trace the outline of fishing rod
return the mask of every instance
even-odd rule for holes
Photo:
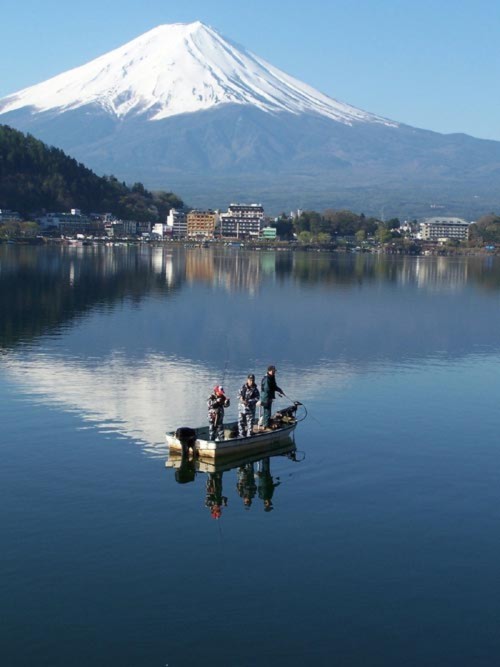
[[[225,360],[223,373],[221,385],[223,387],[225,387],[225,382],[228,368],[229,364],[229,352],[228,337],[228,333],[226,332],[225,340],[226,356]]]
[[[314,417],[314,415],[309,412],[306,407],[303,403],[294,399],[290,397],[284,392],[282,391],[282,395],[286,397],[289,400],[298,405],[299,405],[304,408],[305,412],[305,414],[303,418],[299,420],[296,421],[300,422],[303,421],[308,416],[309,416],[322,428],[326,428],[318,419]]]

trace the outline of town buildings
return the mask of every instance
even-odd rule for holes
[[[226,213],[220,214],[220,236],[227,238],[258,238],[260,234],[265,219],[263,206],[259,204],[230,204]]]
[[[448,218],[435,217],[427,219],[420,224],[420,229],[419,238],[424,241],[467,240],[469,236],[469,223],[461,218]]]
[[[215,232],[218,219],[218,214],[211,210],[192,210],[187,215],[187,236],[191,238],[201,238],[210,239],[215,237]]]
[[[172,208],[169,213],[166,223],[167,227],[164,232],[163,237],[167,233],[171,235],[172,238],[185,238],[187,235],[187,216],[184,211]]]
[[[0,223],[4,224],[11,222],[20,222],[22,219],[20,215],[17,211],[14,211],[6,209],[0,209]]]

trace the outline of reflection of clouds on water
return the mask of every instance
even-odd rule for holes
[[[189,422],[193,417],[191,413],[198,407],[195,395],[197,384],[206,384],[209,372],[201,367],[195,370],[189,363],[161,358],[154,355],[143,359],[140,364],[128,361],[122,355],[114,355],[106,361],[102,360],[95,366],[81,360],[66,359],[44,355],[34,355],[28,359],[9,354],[6,365],[9,373],[23,388],[40,402],[57,406],[79,413],[84,420],[96,423],[102,429],[119,433],[146,445],[151,451],[164,450],[164,432],[169,426],[173,428],[176,423]]]
[[[141,360],[131,360],[120,354],[115,354],[107,359],[86,360],[53,356],[43,353],[22,354],[10,353],[3,358],[5,372],[20,386],[21,390],[40,403],[53,406],[79,414],[83,420],[97,425],[100,431],[117,433],[141,443],[149,453],[164,456],[166,452],[164,432],[182,425],[198,426],[206,422],[206,399],[213,385],[220,381],[220,372],[207,366],[196,365],[187,360],[173,359],[157,354],[148,355]],[[345,382],[348,371],[325,363],[319,368],[306,372],[302,369],[287,369],[283,387],[288,395],[306,401],[320,391],[324,392]],[[244,373],[230,374],[225,378],[226,390],[232,401],[232,406],[227,412],[227,419],[235,418],[237,410],[237,393],[244,380]]]

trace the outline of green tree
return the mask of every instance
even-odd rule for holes
[[[382,224],[380,224],[376,232],[376,237],[379,242],[379,243],[384,244],[390,242],[392,239],[392,235],[390,231]]]
[[[366,231],[363,229],[359,229],[355,234],[356,240],[358,243],[359,244],[363,243],[366,239]]]
[[[285,240],[291,240],[293,237],[293,225],[292,221],[288,219],[284,219],[280,218],[273,226],[275,226],[277,231],[277,235],[280,239]]]
[[[319,232],[316,237],[316,241],[321,244],[325,244],[330,243],[331,239],[331,235],[325,232]]]
[[[388,230],[389,229],[390,230],[399,229],[400,225],[400,222],[398,218],[392,218],[385,223]]]

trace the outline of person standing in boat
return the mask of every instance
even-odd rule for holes
[[[274,365],[270,365],[267,370],[267,374],[263,378],[261,382],[261,405],[263,409],[263,427],[266,428],[270,426],[272,403],[277,393],[281,396],[283,396],[283,390],[277,385],[275,375],[277,371],[276,367]]]
[[[253,434],[252,428],[255,417],[256,405],[260,397],[260,393],[255,382],[255,375],[249,374],[246,381],[243,385],[239,393],[238,418],[238,431],[239,437],[251,437]]]
[[[230,406],[230,399],[225,396],[223,387],[218,385],[217,385],[207,400],[209,431],[209,440],[224,440],[224,428],[223,424],[224,416],[224,409]]]

